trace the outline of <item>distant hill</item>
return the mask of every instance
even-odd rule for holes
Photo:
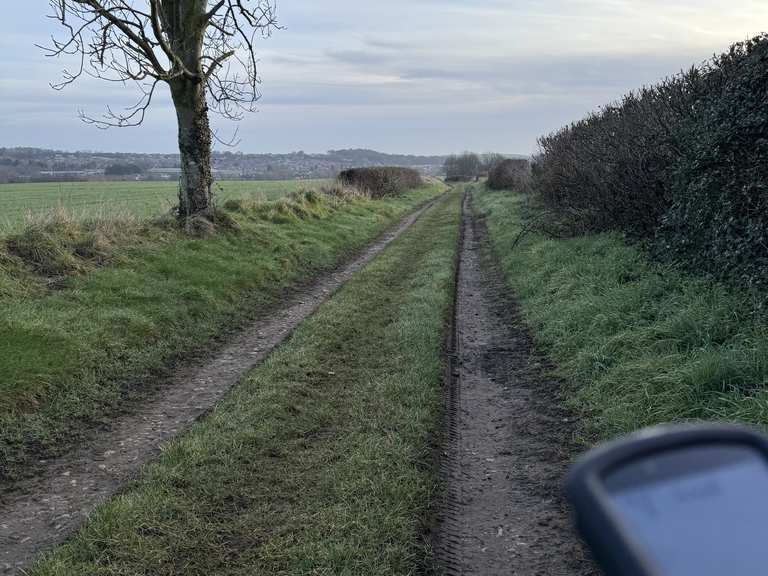
[[[323,156],[342,162],[357,164],[358,166],[369,165],[424,166],[438,165],[442,166],[445,160],[445,156],[425,156],[403,155],[388,154],[366,149],[347,149],[343,150],[330,150]]]
[[[0,182],[21,182],[95,180],[173,180],[179,177],[179,158],[177,154],[108,153],[89,151],[70,152],[32,148],[0,148]],[[308,154],[301,151],[284,154],[248,154],[226,151],[213,153],[214,174],[218,179],[246,179],[251,180],[335,177],[339,171],[353,167],[393,165],[415,167],[427,175],[436,175],[441,171],[445,156],[423,156],[388,154],[366,149],[348,149],[344,150],[332,150],[324,154]]]

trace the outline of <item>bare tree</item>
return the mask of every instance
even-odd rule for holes
[[[84,120],[101,128],[135,126],[142,123],[159,85],[168,84],[177,116],[181,171],[179,198],[179,214],[182,218],[210,210],[212,180],[211,159],[212,136],[209,121],[209,109],[230,119],[239,120],[245,111],[251,111],[260,97],[254,43],[258,35],[267,36],[277,27],[275,4],[270,0],[48,0],[54,13],[50,16],[65,28],[65,37],[52,39],[52,45],[43,48],[49,56],[79,55],[79,66],[73,71],[65,70],[62,79],[52,87],[60,90],[85,75],[112,82],[135,84],[140,92],[137,104],[118,113],[108,106],[105,116],[94,118],[81,113]]]
[[[458,156],[452,155],[447,158],[444,165],[444,169],[446,173],[446,179],[450,181],[470,181],[478,178],[482,167],[482,162],[480,158],[477,154],[470,152],[465,152]]]
[[[491,152],[483,154],[480,158],[482,163],[482,170],[485,174],[489,174],[495,167],[506,160],[505,156],[499,153]]]

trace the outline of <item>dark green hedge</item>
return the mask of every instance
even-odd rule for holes
[[[728,52],[654,86],[642,88],[580,121],[540,139],[541,153],[534,166],[534,183],[548,205],[578,217],[589,230],[619,229],[633,237],[645,239],[658,256],[669,257],[701,271],[749,285],[768,285],[768,34],[732,46]]]
[[[339,181],[346,185],[350,185],[370,194],[374,198],[398,195],[415,188],[421,187],[424,183],[419,172],[415,169],[399,167],[369,167],[365,168],[356,168],[343,171],[338,176]]]
[[[497,162],[490,168],[487,181],[487,185],[490,189],[497,190],[508,190],[524,188],[530,172],[530,165],[527,160],[519,159],[504,159]]]

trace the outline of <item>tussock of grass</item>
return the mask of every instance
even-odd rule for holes
[[[289,288],[334,265],[347,254],[363,246],[406,212],[443,190],[437,186],[385,201],[352,200],[341,203],[330,196],[298,203],[287,199],[278,210],[272,203],[261,203],[252,211],[226,214],[236,226],[222,230],[221,213],[214,218],[220,232],[202,241],[166,221],[108,230],[109,250],[99,257],[82,248],[95,246],[87,235],[89,224],[73,223],[72,228],[42,227],[57,250],[34,253],[35,244],[15,245],[15,254],[0,249],[0,384],[0,480],[14,479],[35,458],[56,453],[78,441],[86,426],[108,418],[162,375],[175,361],[202,352],[216,339],[277,304]],[[65,274],[50,291],[49,274]],[[271,218],[272,210],[290,213],[290,219]],[[110,266],[96,267],[101,257],[110,261]]]
[[[509,282],[538,338],[555,360],[562,375],[571,383],[570,402],[584,417],[593,438],[603,438],[655,423],[693,419],[732,419],[768,426],[768,324],[759,301],[746,292],[692,276],[676,269],[649,263],[638,249],[627,246],[618,235],[605,234],[558,240],[530,235],[511,251],[531,200],[521,195],[481,191],[476,204],[488,217],[489,228]]]
[[[41,293],[43,288],[38,281],[19,258],[9,254],[5,246],[0,245],[0,302],[6,299],[21,298]]]
[[[243,199],[229,199],[224,202],[222,206],[223,209],[230,212],[244,212],[245,202]]]
[[[274,201],[268,202],[262,199],[236,199],[225,202],[223,206],[225,217],[231,218],[228,214],[237,213],[258,218],[266,221],[281,224],[293,222],[309,218],[323,218],[327,216],[329,211],[354,200],[365,199],[370,200],[369,197],[359,194],[355,195],[338,191],[336,187],[322,187],[319,191],[311,189],[303,189],[291,192],[284,197]]]
[[[39,275],[53,277],[80,274],[110,263],[114,255],[113,247],[138,244],[158,233],[153,228],[170,231],[179,226],[171,214],[142,225],[128,213],[108,218],[80,218],[62,207],[32,218],[22,232],[9,236],[5,241],[7,252],[17,257]],[[247,218],[257,218],[278,224],[293,223],[309,218],[321,218],[329,216],[329,208],[335,208],[354,199],[353,197],[304,189],[288,193],[285,197],[270,201],[261,198],[247,199],[240,198],[227,200],[221,208],[216,208],[211,216],[195,216],[184,222],[183,229],[190,237],[201,239],[209,238],[218,232],[237,232],[241,228],[235,213]]]
[[[6,239],[6,247],[9,253],[17,257],[39,275],[53,277],[83,273],[95,267],[105,265],[111,261],[114,245],[138,241],[140,237],[140,227],[134,219],[125,215],[111,219],[94,219],[78,220],[69,212],[63,209],[57,209],[48,214],[32,219],[23,231]]]
[[[171,445],[135,486],[99,509],[79,534],[31,571],[37,575],[215,574],[220,575],[272,574],[397,575],[422,573],[428,558],[428,547],[423,538],[435,485],[432,446],[440,421],[443,367],[442,350],[451,301],[460,206],[458,194],[452,193],[360,273],[294,333],[293,337],[231,393],[211,415]]]

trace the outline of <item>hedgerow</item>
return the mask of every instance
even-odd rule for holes
[[[493,164],[489,171],[487,182],[487,186],[493,190],[501,190],[526,189],[530,173],[530,165],[528,161],[523,159],[503,159]]]
[[[732,46],[728,52],[655,85],[637,90],[585,118],[539,140],[541,151],[533,170],[535,186],[550,207],[578,217],[587,229],[597,231],[618,229],[635,238],[646,240],[655,254],[682,262],[696,270],[749,285],[768,286],[768,34]]]
[[[367,167],[350,169],[343,171],[339,174],[338,179],[343,185],[354,187],[370,195],[374,199],[401,194],[409,190],[423,186],[424,183],[419,172],[415,169],[399,167]]]

